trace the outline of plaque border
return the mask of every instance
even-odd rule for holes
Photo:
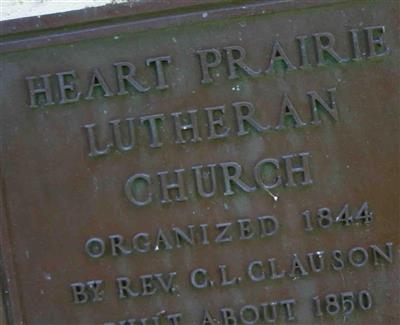
[[[49,46],[60,45],[86,40],[113,36],[119,33],[130,33],[183,25],[240,17],[245,17],[268,14],[286,11],[329,6],[341,3],[349,3],[348,0],[303,0],[243,1],[210,0],[192,0],[191,5],[182,5],[183,0],[171,1],[157,5],[156,0],[152,0],[146,3],[118,4],[112,9],[108,6],[78,10],[64,13],[44,15],[0,22],[0,37],[5,38],[0,44],[0,54]],[[25,37],[19,35],[25,32],[30,34]],[[157,14],[156,10],[163,10]],[[202,14],[207,11],[207,16]],[[202,7],[198,4],[202,2]]]

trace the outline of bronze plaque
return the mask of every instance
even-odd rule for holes
[[[399,56],[399,1],[289,1],[226,2],[222,1],[135,2],[97,9],[2,22],[0,141],[2,286],[9,324],[105,324],[109,325],[246,324],[290,323],[307,324],[399,324],[399,314]]]

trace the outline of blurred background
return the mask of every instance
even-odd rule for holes
[[[6,20],[34,16],[35,16],[81,9],[89,7],[94,7],[114,3],[118,3],[130,1],[137,2],[144,1],[142,0],[0,0],[0,20]]]

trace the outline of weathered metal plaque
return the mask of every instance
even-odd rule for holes
[[[221,1],[168,3],[146,2],[2,23],[0,136],[2,284],[9,324],[105,324],[109,325],[246,324],[288,323],[309,324],[399,324],[399,314],[399,106],[399,2],[389,1],[274,1],[234,3]]]

